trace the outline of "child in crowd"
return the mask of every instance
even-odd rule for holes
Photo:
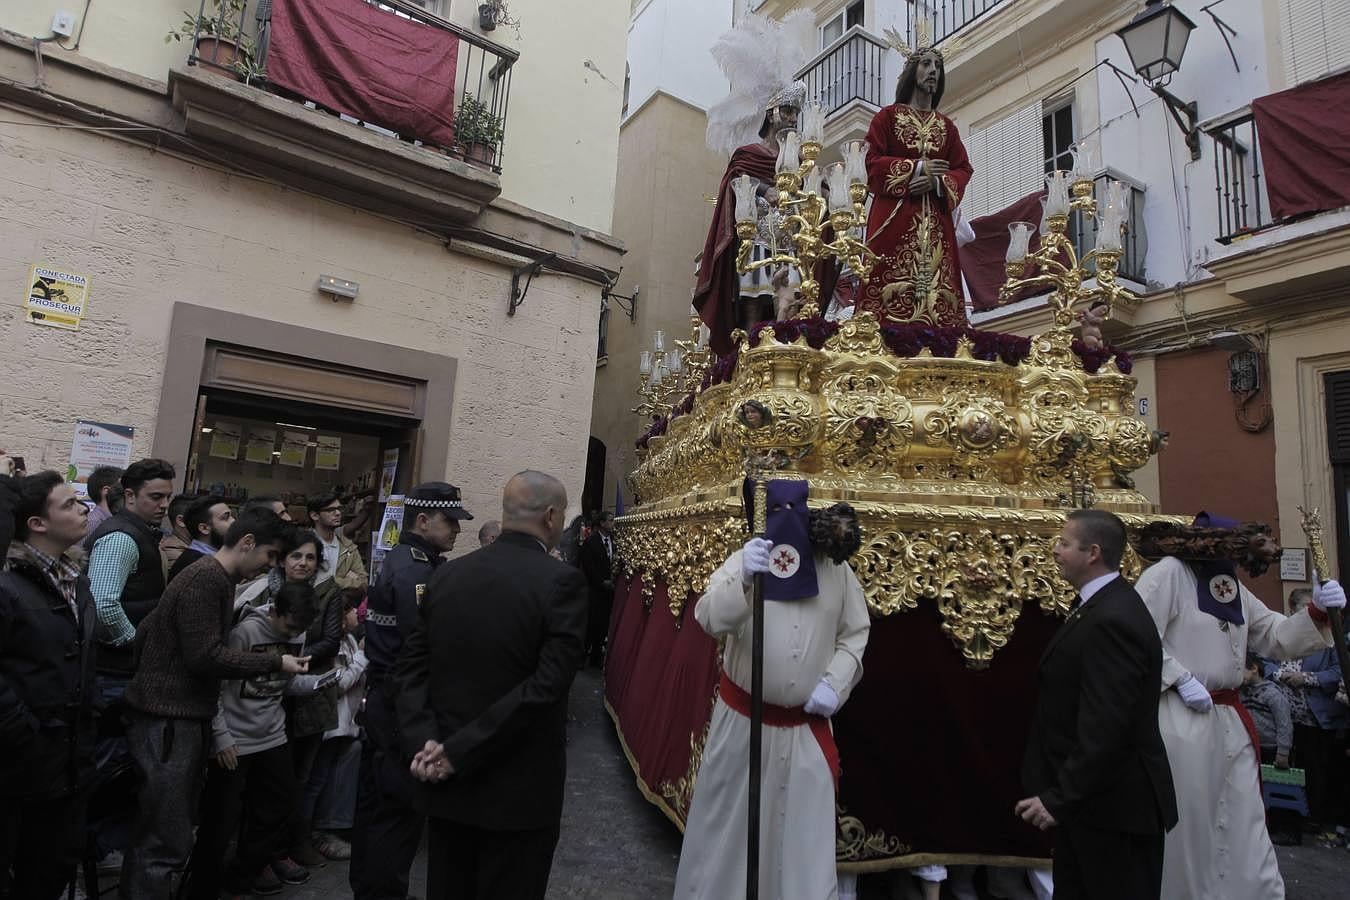
[[[367,661],[357,634],[359,630],[358,611],[366,593],[357,587],[342,590],[343,622],[343,638],[337,655],[338,725],[325,732],[301,805],[301,815],[313,823],[312,846],[329,859],[340,860],[350,859],[351,851],[350,843],[337,833],[351,830],[354,819],[361,753],[360,730],[357,717],[365,692],[365,672]]]
[[[1257,654],[1247,653],[1243,678],[1239,691],[1242,702],[1254,721],[1260,744],[1262,763],[1272,764],[1281,769],[1289,768],[1294,734],[1292,710],[1287,690],[1264,676],[1264,662]],[[1269,809],[1268,822],[1272,843],[1285,846],[1301,844],[1301,823],[1296,812],[1284,809]]]
[[[282,694],[311,694],[337,678],[335,673],[289,676],[277,672],[223,683],[219,711],[211,724],[213,761],[202,798],[201,822],[193,855],[187,895],[192,898],[215,898],[222,887],[230,893],[276,894],[284,885],[307,882],[310,872],[284,856],[299,795],[286,733]],[[315,590],[306,582],[286,582],[273,594],[271,603],[260,608],[246,607],[228,639],[229,647],[249,653],[301,655],[304,634],[315,616]],[[231,837],[238,833],[238,842],[232,862],[222,866]],[[238,828],[241,805],[244,821]]]

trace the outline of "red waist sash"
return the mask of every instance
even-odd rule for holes
[[[784,728],[807,726],[815,738],[829,766],[837,793],[841,771],[838,752],[827,717],[806,713],[802,707],[785,707],[764,702],[763,707],[763,722],[766,726]],[[751,695],[734,682],[724,671],[721,677],[719,689],[721,698],[730,709],[748,718],[751,713]]]
[[[1232,707],[1239,717],[1249,736],[1255,756],[1258,778],[1258,787],[1261,783],[1260,771],[1261,759],[1261,752],[1259,736],[1254,720],[1249,712],[1241,702],[1239,692],[1234,689],[1211,690],[1211,697],[1214,703],[1220,705],[1226,705]]]

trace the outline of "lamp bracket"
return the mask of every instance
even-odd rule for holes
[[[511,296],[508,311],[508,316],[514,316],[515,312],[524,302],[533,278],[549,263],[558,257],[556,253],[551,252],[524,264],[512,270]],[[525,280],[522,288],[521,282],[522,276]]]
[[[1211,11],[1213,7],[1218,5],[1225,0],[1215,0],[1205,6],[1201,7],[1200,11],[1208,15],[1217,27],[1228,49],[1237,72],[1241,71],[1230,37],[1238,37],[1238,31]]]
[[[641,286],[635,286],[630,296],[616,293],[613,289],[616,285],[622,273],[622,266],[612,279],[606,283],[602,289],[601,296],[602,300],[614,299],[631,322],[636,323],[636,310]]]
[[[1198,107],[1195,101],[1186,102],[1175,96],[1162,86],[1150,85],[1151,90],[1162,100],[1185,136],[1185,140],[1193,161],[1201,159],[1201,153],[1198,123]]]

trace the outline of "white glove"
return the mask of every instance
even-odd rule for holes
[[[1209,692],[1201,681],[1188,672],[1179,679],[1174,686],[1186,705],[1195,712],[1202,713],[1209,712],[1213,706],[1213,701]]]
[[[1329,580],[1313,588],[1312,602],[1320,610],[1324,612],[1329,609],[1341,609],[1346,607],[1346,593],[1336,580]]]
[[[826,681],[822,680],[815,688],[803,708],[807,714],[830,717],[838,710],[840,703],[839,696],[835,691]]]
[[[773,546],[772,542],[764,538],[753,537],[743,546],[742,557],[742,579],[745,584],[749,584],[755,574],[765,573],[769,570],[770,562],[770,553]]]

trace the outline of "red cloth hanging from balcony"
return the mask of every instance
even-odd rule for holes
[[[1042,201],[1046,192],[1042,189],[1022,198],[1001,210],[970,220],[970,224],[976,235],[975,240],[962,247],[960,255],[961,269],[974,310],[983,311],[999,306],[998,293],[1006,278],[1005,260],[1010,240],[1008,225],[1021,220],[1037,225],[1042,217]],[[1040,233],[1033,233],[1029,250],[1034,251],[1040,247]],[[1020,300],[1033,295],[1037,291],[1027,290],[1012,300]]]
[[[1350,72],[1253,100],[1252,109],[1257,128],[1261,159],[1272,215],[1278,219],[1350,206]]]
[[[388,12],[362,0],[274,0],[266,74],[272,84],[329,109],[428,143],[449,147],[454,144],[454,92],[459,40],[453,33]]]

